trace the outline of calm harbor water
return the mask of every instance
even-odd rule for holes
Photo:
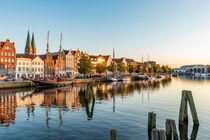
[[[109,83],[101,83],[94,85],[94,89],[96,99],[94,103],[91,94],[85,97],[85,85],[79,85],[70,87],[42,90],[39,91],[35,89],[17,89],[0,91],[0,139],[4,140],[11,139],[64,139],[87,140],[99,140],[101,139],[110,140],[110,129],[116,129],[118,133],[118,139],[123,140],[147,140],[148,138],[147,128],[148,112],[153,111],[157,114],[157,129],[165,129],[165,119],[174,119],[178,125],[178,119],[181,96],[181,91],[185,89],[192,91],[200,123],[199,129],[193,130],[192,118],[189,111],[188,139],[190,139],[192,131],[198,140],[205,140],[210,139],[210,84],[210,80],[195,79],[187,78],[173,78],[170,80],[166,80],[152,83],[144,82]]]

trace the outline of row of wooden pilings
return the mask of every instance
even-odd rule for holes
[[[188,133],[187,135],[188,129],[188,109],[187,104],[189,104],[193,120],[193,128],[190,140],[196,140],[197,133],[199,125],[199,122],[195,106],[193,98],[191,91],[183,90],[182,93],[181,103],[179,113],[179,128],[180,136],[179,138],[178,132],[176,126],[175,120],[167,119],[166,118],[165,126],[165,130],[163,129],[157,129],[156,126],[156,113],[152,112],[149,112],[148,115],[148,139],[151,140],[180,140],[187,140],[188,138]],[[114,129],[110,131],[110,139],[113,140],[117,140],[117,130]]]
[[[187,134],[188,120],[188,108],[187,103],[189,103],[189,105],[191,112],[193,120],[194,126],[193,125],[193,130],[191,136],[191,140],[196,139],[199,123],[197,114],[193,98],[191,91],[183,90],[182,92],[182,96],[180,108],[179,113],[179,123],[180,139],[183,140],[187,140],[188,138]],[[160,130],[156,128],[156,113],[152,112],[149,112],[148,115],[148,131],[149,139],[152,140],[179,140],[178,132],[176,126],[175,120],[167,119],[166,118],[165,127],[165,131],[164,129]]]

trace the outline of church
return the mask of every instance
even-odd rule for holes
[[[36,48],[35,41],[34,32],[32,35],[32,41],[30,37],[30,33],[28,30],[28,32],[25,48],[25,54],[24,52],[25,55],[36,56]]]

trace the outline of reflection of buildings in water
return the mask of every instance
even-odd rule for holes
[[[9,124],[13,124],[15,123],[16,111],[16,95],[14,94],[7,94],[5,95],[1,95],[0,98],[0,122],[1,126],[9,127],[11,125]]]

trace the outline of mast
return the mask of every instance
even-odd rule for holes
[[[58,66],[58,77],[60,74],[60,61],[61,57],[62,53],[61,55],[62,44],[61,46],[62,42],[62,34],[61,32],[60,43],[59,55]]]
[[[48,58],[49,44],[49,32],[48,30],[47,43],[46,55],[46,59],[50,59]],[[48,74],[48,69],[49,71],[48,64],[48,60],[46,60],[46,75],[45,75],[47,78]]]
[[[47,50],[46,50],[48,54],[49,48],[49,32],[48,30],[47,42]]]

